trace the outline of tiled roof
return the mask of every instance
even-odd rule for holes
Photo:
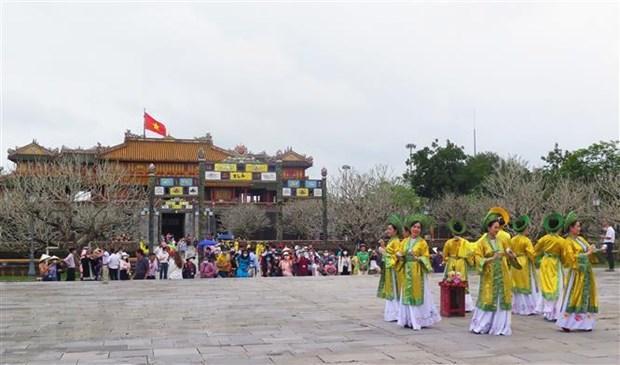
[[[23,155],[44,156],[50,156],[54,155],[57,151],[51,150],[44,147],[38,144],[36,140],[34,140],[31,143],[21,147],[17,147],[14,149],[8,149],[9,156],[14,155]]]
[[[156,139],[150,139],[128,139],[122,144],[112,147],[100,155],[102,159],[125,161],[138,161],[159,162],[164,161],[187,162],[196,162],[199,150],[202,148],[205,152],[207,161],[221,161],[232,155],[223,149],[211,145],[204,141],[198,140]]]

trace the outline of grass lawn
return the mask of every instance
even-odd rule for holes
[[[23,276],[9,275],[3,275],[1,276],[0,277],[0,282],[19,282],[32,281],[36,281],[36,277]]]
[[[0,275],[0,282],[21,282],[32,281],[36,281],[39,279],[36,277],[30,277],[26,275]],[[61,281],[65,281],[66,279],[66,272],[62,272],[61,275]],[[77,279],[79,280],[79,276]]]

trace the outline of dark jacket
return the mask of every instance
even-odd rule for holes
[[[133,279],[136,280],[144,280],[148,271],[149,267],[149,262],[147,258],[145,257],[141,257],[143,258],[136,261],[135,273]]]

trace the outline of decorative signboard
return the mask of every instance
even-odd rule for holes
[[[206,171],[205,174],[205,179],[208,180],[221,180],[221,172],[211,171]]]
[[[305,181],[304,182],[304,187],[310,189],[314,189],[318,187],[318,185],[319,185],[317,180],[307,180]]]
[[[169,194],[172,195],[176,196],[183,195],[183,188],[184,187],[180,186],[169,187]]]
[[[231,172],[230,175],[230,180],[237,181],[251,181],[253,176],[251,172]]]
[[[260,180],[261,179],[263,181],[277,181],[277,174],[274,172],[264,172],[260,174],[261,176]]]
[[[268,165],[266,164],[246,164],[245,167],[245,171],[248,172],[267,172],[268,170]]]
[[[181,198],[173,198],[175,199],[170,199],[165,201],[161,208],[163,209],[176,210],[189,210],[193,208],[193,205],[191,204],[187,201]]]
[[[274,172],[253,172],[221,171],[205,171],[205,179],[209,181],[231,180],[232,181],[260,181],[273,182],[277,181],[277,174]]]
[[[165,188],[162,186],[155,186],[154,189],[154,194],[158,196],[161,196],[165,194]]]
[[[283,182],[283,196],[288,197],[313,198],[319,198],[323,196],[323,189],[321,180],[287,180]]]
[[[224,172],[236,172],[237,170],[237,164],[225,163],[217,163],[214,165],[214,169],[215,171]]]
[[[301,181],[299,180],[288,180],[286,186],[290,188],[297,188],[301,187]]]
[[[305,188],[309,189],[322,188],[322,181],[320,180],[300,180],[294,179],[292,180],[287,180],[283,181],[283,186],[291,188]]]
[[[174,186],[174,178],[160,178],[160,183],[159,185],[166,187]]]
[[[178,181],[178,185],[186,187],[189,187],[194,185],[193,180],[193,178],[179,178]]]

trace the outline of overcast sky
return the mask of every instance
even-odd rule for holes
[[[563,149],[576,149],[600,140],[620,139],[618,79],[618,5],[614,1],[600,4],[466,3],[394,3],[390,4],[316,3],[191,3],[175,4],[157,3],[105,4],[71,3],[2,3],[2,166],[10,166],[5,150],[37,140],[47,147],[109,145],[121,144],[126,128],[141,134],[143,108],[165,123],[173,137],[190,138],[212,132],[215,144],[229,149],[242,142],[253,152],[266,150],[269,154],[288,146],[314,157],[313,178],[324,165],[332,172],[345,163],[363,171],[376,164],[389,164],[397,174],[405,170],[406,144],[429,145],[434,138],[451,139],[473,153],[472,127],[475,111],[479,151],[494,151],[503,156],[518,155],[536,165],[556,141]]]

